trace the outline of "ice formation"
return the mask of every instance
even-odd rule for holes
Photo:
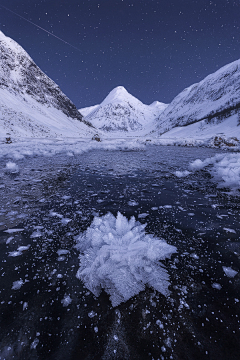
[[[15,174],[19,173],[19,169],[18,165],[12,162],[8,162],[6,165],[5,171],[6,173]]]
[[[102,217],[95,217],[90,227],[76,238],[77,243],[76,247],[80,252],[80,267],[76,275],[95,296],[99,296],[102,288],[110,295],[110,299],[114,307],[126,301],[135,295],[144,290],[146,285],[152,287],[164,295],[168,296],[169,277],[168,273],[163,264],[158,261],[168,258],[177,251],[176,247],[167,244],[165,240],[157,238],[150,234],[146,234],[144,230],[146,226],[138,223],[133,216],[129,221],[119,211],[116,218],[110,213]]]

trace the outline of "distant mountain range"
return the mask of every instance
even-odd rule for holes
[[[214,73],[208,76],[200,82],[185,89],[178,95],[173,100],[169,105],[156,101],[150,105],[146,105],[128,93],[124,87],[118,87],[111,91],[102,103],[88,108],[80,109],[80,111],[88,121],[101,130],[111,132],[134,132],[139,135],[161,136],[163,134],[166,136],[190,136],[194,137],[199,136],[207,136],[209,129],[212,137],[215,134],[222,133],[230,136],[234,136],[234,129],[240,134],[240,127],[236,126],[240,123],[240,89],[240,59],[223,67]],[[195,124],[195,126],[189,126]]]
[[[200,82],[185,89],[173,99],[169,105],[156,101],[149,105],[144,104],[130,93],[122,86],[115,87],[100,104],[78,110],[72,102],[48,76],[42,72],[23,48],[14,41],[6,36],[0,31],[0,137],[14,136],[19,137],[91,137],[98,132],[104,132],[106,137],[114,134],[123,137],[130,135],[159,137],[164,138],[168,137],[181,138],[188,137],[192,138],[213,136],[217,134],[223,134],[240,137],[240,95],[240,59],[223,67]]]
[[[86,136],[94,132],[86,123],[82,116],[72,102],[48,76],[42,72],[23,48],[13,40],[7,37],[0,31],[0,132],[0,136],[25,136],[40,137],[71,136]]]

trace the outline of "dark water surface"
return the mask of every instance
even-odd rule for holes
[[[240,305],[240,229],[239,198],[228,196],[213,183],[208,173],[203,171],[192,174],[187,178],[177,178],[172,174],[177,170],[186,170],[190,161],[213,156],[219,151],[211,149],[149,146],[146,151],[137,152],[109,151],[94,151],[71,158],[61,155],[50,158],[39,157],[24,159],[17,162],[21,170],[17,177],[1,176],[0,183],[4,189],[0,211],[1,220],[0,249],[0,359],[69,359],[143,359],[217,359],[240,359],[240,331],[239,327]],[[87,229],[96,214],[101,216],[111,211],[116,216],[118,211],[128,218],[134,215],[141,223],[147,223],[146,232],[165,239],[168,243],[177,247],[178,252],[165,262],[171,281],[170,289],[171,295],[167,298],[150,288],[114,309],[107,296],[104,292],[96,299],[75,276],[79,265],[78,253],[74,246],[74,237]],[[233,278],[224,273],[223,266],[238,272]],[[3,232],[9,228],[23,230],[11,233]]]

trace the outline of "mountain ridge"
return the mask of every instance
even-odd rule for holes
[[[66,131],[69,119],[69,128],[73,129],[68,133],[74,133],[74,127],[78,131],[84,130],[88,131],[86,122],[71,100],[62,92],[58,85],[43,72],[35,63],[29,55],[17,42],[6,36],[0,30],[0,102],[1,106],[0,111],[0,115],[3,120],[2,127],[2,133],[10,133],[15,136],[24,134],[28,136],[28,129],[31,136],[35,135],[40,136],[46,135],[51,136],[51,126],[53,125],[54,131],[52,135],[54,136],[58,134],[58,123],[60,128],[62,127],[61,120],[65,123]],[[46,121],[45,116],[47,119],[49,115],[49,127]]]

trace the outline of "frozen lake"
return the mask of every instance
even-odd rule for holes
[[[0,318],[0,359],[69,359],[119,359],[144,360],[171,359],[182,360],[203,359],[232,360],[239,359],[240,347],[239,317],[240,313],[240,212],[239,197],[229,196],[223,189],[219,190],[206,171],[192,173],[188,177],[178,178],[173,173],[178,170],[186,170],[192,160],[209,158],[222,151],[213,149],[158,146],[147,146],[146,151],[116,151],[94,150],[77,156],[57,155],[50,157],[30,157],[17,161],[20,172],[15,174],[2,174],[0,180],[1,201],[0,210]],[[107,294],[103,290],[99,297],[95,297],[76,276],[79,265],[79,252],[75,247],[75,237],[88,229],[95,215],[104,216],[110,211],[115,217],[119,211],[129,219],[133,215],[142,224],[147,223],[145,231],[166,241],[177,248],[177,252],[163,262],[169,275],[170,294],[167,298],[151,287],[113,308]],[[5,167],[6,159],[1,158],[1,166]]]

